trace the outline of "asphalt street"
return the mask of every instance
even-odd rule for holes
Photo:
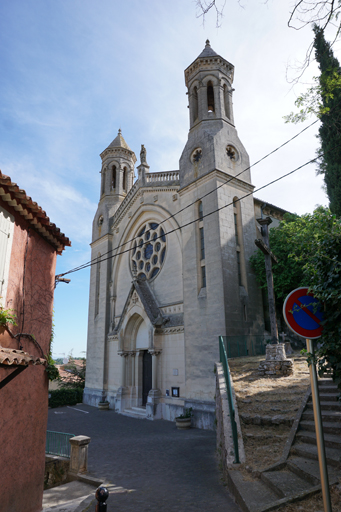
[[[90,474],[124,488],[126,492],[111,495],[108,500],[108,512],[225,512],[239,512],[239,508],[235,503],[223,483],[216,453],[216,439],[215,432],[196,429],[182,431],[176,430],[175,423],[162,420],[152,421],[127,417],[111,411],[102,411],[84,404],[71,407],[63,407],[49,410],[48,430],[88,436],[92,439],[89,448],[88,470]]]

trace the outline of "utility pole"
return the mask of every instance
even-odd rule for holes
[[[271,344],[278,344],[278,332],[276,316],[275,301],[273,278],[272,267],[272,263],[277,264],[277,259],[270,249],[269,240],[269,226],[272,222],[270,217],[256,219],[261,226],[261,229],[263,240],[257,238],[255,241],[256,246],[264,253],[265,257],[265,263],[267,286],[268,293],[269,311],[271,331]]]

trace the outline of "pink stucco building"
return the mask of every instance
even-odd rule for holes
[[[21,189],[0,171],[0,305],[4,308],[13,308],[17,318],[17,326],[4,327],[0,325],[0,398],[1,402],[0,427],[1,460],[0,467],[0,510],[4,512],[40,512],[42,508],[42,499],[45,461],[45,448],[48,402],[48,380],[45,368],[45,356],[49,351],[51,332],[56,260],[57,254],[61,254],[65,247],[71,245],[69,240],[50,220],[45,211]]]

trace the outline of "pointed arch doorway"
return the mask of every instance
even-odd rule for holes
[[[143,353],[142,376],[142,405],[145,406],[147,402],[149,392],[152,388],[152,357],[150,353],[146,350],[144,350]]]

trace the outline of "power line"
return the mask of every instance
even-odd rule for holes
[[[200,220],[213,214],[227,207],[232,205],[236,202],[246,198],[254,193],[259,191],[279,181],[296,172],[306,166],[312,163],[317,161],[321,156],[319,155],[291,171],[273,180],[253,191],[248,193],[241,197],[208,213],[201,215]],[[93,260],[80,266],[70,270],[60,275],[61,276],[76,272],[83,269],[91,266],[108,260],[131,251],[135,248],[126,249],[116,254],[112,254],[105,258],[101,258],[98,262],[98,257]],[[190,225],[197,222],[199,218],[188,222],[169,231],[165,232],[161,235],[154,238],[154,241],[166,235],[169,235],[176,231],[177,231]],[[112,253],[124,245],[129,242],[118,246],[102,256],[106,256],[110,252]],[[139,245],[139,249],[140,248],[149,243],[149,240]],[[133,241],[140,237],[138,236],[129,241]],[[340,145],[336,146],[339,147]]]
[[[208,192],[201,197],[192,202],[187,205],[168,217],[162,220],[159,224],[160,225],[173,218],[177,215],[181,213],[188,208],[209,195],[238,177],[245,172],[253,167],[254,167],[273,154],[291,142],[298,137],[304,132],[319,121],[317,118],[316,120],[289,139],[261,158],[253,164],[244,169],[236,175],[227,179],[219,185]],[[131,239],[126,241],[102,255],[105,256],[122,247],[134,241],[138,237],[134,237]],[[91,260],[71,270],[76,271],[87,267],[91,265],[94,260]],[[60,275],[62,276],[66,274],[66,273]],[[95,258],[95,259],[97,263],[97,258]],[[151,230],[148,229],[147,232]],[[68,273],[72,271],[66,272]]]

